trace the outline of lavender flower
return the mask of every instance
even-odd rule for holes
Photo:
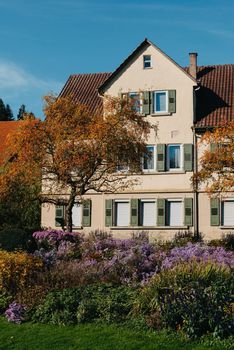
[[[226,251],[223,247],[213,247],[209,246],[199,243],[195,244],[189,243],[186,246],[173,248],[162,262],[162,269],[167,269],[171,268],[179,263],[184,262],[188,262],[194,259],[199,262],[206,262],[211,261],[220,265],[227,266],[233,268],[234,266],[234,252],[230,251]]]
[[[14,301],[14,302],[11,303],[5,313],[5,315],[7,319],[9,322],[13,322],[17,324],[21,324],[23,320],[23,316],[25,312],[25,307],[22,305]]]

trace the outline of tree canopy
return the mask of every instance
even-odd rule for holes
[[[99,110],[91,116],[87,107],[79,104],[71,97],[56,98],[50,95],[45,97],[45,105],[44,112],[46,117],[44,121],[27,117],[15,134],[11,135],[8,144],[8,157],[9,161],[5,163],[4,170],[0,177],[0,196],[5,193],[11,182],[17,179],[31,186],[37,186],[38,179],[42,179],[42,188],[39,199],[43,202],[66,205],[66,226],[68,230],[72,230],[72,207],[81,200],[84,194],[94,192],[113,192],[131,185],[137,181],[137,175],[141,170],[141,161],[143,156],[147,151],[145,142],[151,127],[144,117],[135,111],[131,101],[111,97],[105,98],[105,115]],[[128,173],[116,171],[118,164],[128,169]]]
[[[198,147],[204,146],[205,150],[199,160],[199,169],[197,174],[195,174],[193,179],[195,184],[196,182],[200,185],[204,184],[207,191],[212,193],[217,192],[225,192],[234,190],[234,122],[230,122],[223,125],[217,128],[211,132],[211,131],[206,132],[199,143]]]
[[[6,106],[1,98],[0,99],[0,121],[12,121],[14,118],[13,113],[9,105],[7,103]]]

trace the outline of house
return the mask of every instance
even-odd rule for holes
[[[142,172],[139,183],[132,190],[128,189],[116,194],[101,194],[95,193],[86,196],[90,199],[88,207],[74,207],[73,216],[74,229],[88,231],[99,229],[112,232],[115,236],[126,237],[135,232],[146,231],[154,239],[171,239],[176,232],[188,230],[203,233],[206,239],[217,238],[222,234],[234,229],[234,193],[230,193],[221,201],[212,201],[204,190],[194,191],[191,185],[191,177],[198,166],[199,150],[197,151],[198,140],[206,130],[220,125],[224,121],[234,120],[234,64],[197,67],[197,53],[190,53],[190,62],[189,67],[183,68],[150,41],[146,38],[125,60],[113,73],[79,74],[70,76],[59,96],[72,95],[74,99],[88,106],[91,112],[102,105],[105,94],[113,96],[127,95],[136,101],[136,108],[145,115],[152,124],[158,125],[158,134],[156,139],[153,133],[148,138],[148,149],[153,157],[145,157],[142,161]],[[42,227],[58,227],[59,220],[64,216],[64,208],[51,205],[42,205]]]

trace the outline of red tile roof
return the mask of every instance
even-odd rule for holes
[[[195,126],[200,127],[217,126],[226,121],[234,120],[234,65],[231,64],[227,65],[204,66],[198,67],[197,79],[200,87],[196,92],[197,99],[196,114],[196,122]],[[98,108],[102,108],[102,99],[98,93],[98,89],[111,75],[111,73],[99,73],[95,74],[83,74],[71,75],[65,85],[60,94],[60,96],[73,95],[76,101],[89,106],[91,112],[94,112]],[[188,69],[187,67],[183,69],[188,73]]]
[[[6,143],[8,135],[13,131],[15,131],[18,127],[21,122],[17,121],[0,121],[0,165],[3,161],[4,157],[4,153],[6,149]]]
[[[234,120],[234,64],[227,64],[225,65],[204,66],[198,67],[197,79],[201,88],[195,93],[197,94],[196,115],[196,126],[200,127],[213,126],[217,126],[228,121]]]
[[[110,77],[111,73],[95,73],[93,74],[81,74],[71,75],[68,79],[60,94],[60,97],[64,97],[69,95],[73,97],[77,101],[80,103],[88,106],[91,113],[103,106],[102,99],[99,95],[98,90],[99,86],[100,86]]]

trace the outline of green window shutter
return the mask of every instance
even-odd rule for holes
[[[185,198],[184,201],[184,225],[188,226],[192,226],[193,224],[193,198]]]
[[[210,143],[210,150],[211,152],[215,152],[217,150],[218,146],[218,144],[216,143]]]
[[[139,213],[139,200],[137,199],[131,199],[131,226],[137,226],[139,225],[139,221],[138,217]]]
[[[55,214],[55,226],[63,226],[64,224],[64,206],[58,205],[56,205]]]
[[[168,112],[171,113],[175,113],[176,111],[176,90],[169,90],[168,93]]]
[[[84,200],[83,204],[82,213],[82,226],[85,227],[90,227],[91,225],[91,200],[87,199],[88,200]]]
[[[184,144],[184,170],[187,171],[192,171],[193,169],[193,144]]]
[[[166,224],[166,200],[164,199],[158,199],[157,202],[157,225],[160,226],[165,226]]]
[[[211,226],[219,226],[220,224],[220,202],[218,198],[211,198],[210,201],[210,222]]]
[[[113,225],[113,201],[112,199],[108,199],[106,200],[105,201],[105,226],[108,227]]]
[[[142,113],[146,115],[150,114],[150,92],[148,91],[144,91],[143,94],[142,109]]]
[[[156,148],[157,152],[157,171],[165,171],[166,167],[166,145],[164,144],[158,144]]]
[[[152,90],[150,93],[150,114],[152,115],[154,112],[154,93]]]

